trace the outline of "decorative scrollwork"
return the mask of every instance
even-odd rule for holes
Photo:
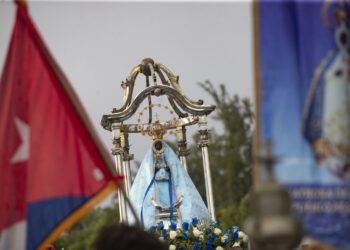
[[[203,106],[205,105],[198,105],[190,103],[175,89],[171,87],[162,85],[157,85],[155,86],[151,86],[143,90],[127,108],[120,112],[116,112],[109,115],[103,115],[101,123],[102,127],[109,127],[108,124],[115,122],[121,122],[126,120],[130,118],[136,111],[139,106],[147,96],[152,95],[165,95],[169,96],[174,99],[179,106],[185,111],[193,115],[207,115],[212,112],[216,107],[212,105]]]
[[[139,73],[145,74],[146,78],[146,89],[150,86],[148,79],[149,76],[151,76],[153,80],[153,86],[161,86],[157,84],[157,74],[160,78],[162,86],[167,86],[173,89],[180,94],[185,101],[187,103],[195,106],[199,106],[203,105],[203,100],[194,101],[187,97],[180,87],[179,82],[179,77],[174,75],[168,68],[163,65],[159,63],[155,63],[151,58],[146,58],[137,66],[133,68],[133,69],[125,81],[121,85],[124,90],[124,94],[121,106],[119,109],[115,108],[112,109],[112,113],[120,113],[129,108],[133,103],[132,99],[135,81]],[[173,96],[167,96],[170,104],[179,117],[187,117],[189,114],[182,112],[178,105],[183,109],[183,107],[177,102]],[[155,89],[152,95],[158,96],[163,95],[167,95],[167,92],[163,92],[159,89]],[[149,98],[149,106],[151,103],[150,98],[150,94],[148,94]],[[184,110],[192,114],[194,114],[186,110]],[[168,80],[164,77],[167,76]],[[150,111],[151,114],[151,108]]]

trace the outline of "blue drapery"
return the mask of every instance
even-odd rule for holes
[[[170,183],[174,192],[172,194],[172,202],[170,200],[168,189],[169,181],[152,184],[149,191],[145,196],[146,191],[154,176],[155,171],[153,161],[154,158],[152,149],[149,149],[142,162],[129,193],[129,197],[136,210],[137,215],[141,213],[141,209],[143,208],[143,219],[145,228],[149,228],[155,224],[155,217],[156,211],[151,199],[153,196],[157,201],[157,197],[161,200],[169,203],[161,205],[170,205],[170,203],[175,203],[179,200],[181,195],[184,196],[181,204],[179,208],[180,214],[180,220],[190,222],[195,217],[209,219],[209,212],[196,188],[188,174],[180,162],[177,156],[171,148],[166,143],[166,148],[161,157],[166,160],[171,172],[170,178],[172,183]],[[128,208],[128,222],[132,225],[135,221],[130,210]],[[163,187],[161,191],[159,187]],[[166,197],[158,197],[160,196],[168,196]],[[167,192],[161,192],[165,190]]]

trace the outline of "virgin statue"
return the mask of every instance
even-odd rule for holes
[[[146,154],[142,162],[129,193],[129,198],[141,220],[145,228],[149,228],[154,225],[159,221],[169,222],[173,219],[177,219],[177,223],[190,222],[194,217],[209,219],[209,212],[191,179],[174,152],[162,139],[162,133],[158,133],[157,136],[153,136],[154,141],[151,147]],[[128,223],[133,224],[136,220],[128,209]]]

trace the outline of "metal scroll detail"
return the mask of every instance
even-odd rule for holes
[[[119,112],[114,112],[109,115],[103,115],[102,119],[101,124],[104,128],[110,130],[109,128],[113,122],[122,122],[130,118],[137,110],[140,104],[149,96],[159,96],[166,95],[174,101],[185,111],[193,115],[207,115],[211,113],[216,107],[211,105],[207,106],[202,105],[194,104],[190,102],[182,96],[182,94],[175,89],[169,86],[160,86],[156,85],[145,88],[141,93],[139,93],[129,106]]]
[[[159,63],[154,63],[153,59],[147,58],[142,61],[140,65],[136,66],[131,72],[125,81],[121,85],[124,90],[124,95],[120,109],[113,108],[112,113],[119,113],[126,109],[127,107],[131,105],[133,92],[136,78],[141,71],[146,77],[152,76],[154,86],[158,85],[156,80],[157,78],[156,73],[161,80],[162,85],[167,86],[172,86],[172,89],[176,90],[182,97],[184,101],[191,104],[196,106],[200,106],[203,104],[203,100],[194,101],[187,97],[180,87],[178,80],[179,80],[179,77],[174,75],[168,68],[163,65]],[[169,101],[175,112],[181,117],[185,117],[186,115],[185,113],[181,112],[173,101],[173,97],[169,96]],[[165,79],[163,72],[169,78],[170,83]],[[213,106],[211,111],[216,107]],[[146,87],[150,86],[147,83]],[[189,110],[188,112],[192,114]],[[155,94],[157,95],[157,91]]]
[[[186,131],[186,127],[198,123],[199,125],[200,140],[199,145],[202,151],[203,165],[205,180],[207,203],[211,219],[215,220],[214,202],[210,169],[208,149],[209,143],[206,122],[206,117],[215,109],[215,105],[203,105],[203,100],[194,101],[185,94],[180,87],[179,82],[179,77],[174,75],[169,69],[160,63],[155,63],[151,58],[146,58],[140,64],[133,68],[130,74],[121,85],[124,90],[124,96],[120,108],[113,108],[111,113],[102,116],[101,125],[104,129],[112,132],[113,138],[113,143],[112,154],[115,155],[117,172],[125,177],[123,185],[127,196],[131,186],[130,165],[133,155],[129,154],[129,142],[128,137],[129,133],[139,133],[150,132],[155,125],[152,121],[152,98],[156,98],[162,96],[166,96],[172,108],[178,116],[178,119],[160,122],[156,121],[158,125],[165,129],[176,129],[176,136],[178,147],[177,154],[183,166],[187,169],[186,157],[189,153],[187,149]],[[149,114],[148,122],[143,124],[125,124],[124,122],[133,116],[146,98],[148,100]],[[127,223],[126,208],[128,201],[119,190],[118,193],[120,217],[122,222]],[[133,95],[136,79],[141,72],[146,77],[146,84],[144,89],[133,99]],[[160,78],[160,85],[156,80]]]

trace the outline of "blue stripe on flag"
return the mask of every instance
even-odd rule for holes
[[[62,220],[75,210],[90,198],[90,196],[69,196],[67,197],[63,197],[44,200],[31,203],[28,205],[27,216],[27,250],[31,250],[36,249],[45,238],[50,234],[52,230],[62,222]]]

